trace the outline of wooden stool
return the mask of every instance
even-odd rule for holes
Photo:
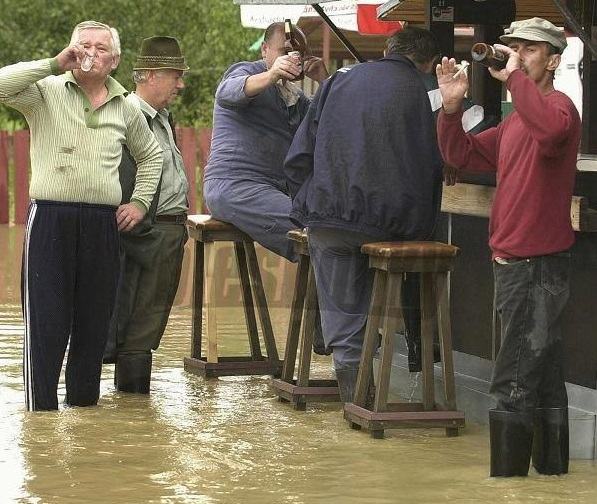
[[[354,429],[363,427],[369,430],[374,438],[383,438],[384,428],[417,427],[444,427],[448,436],[457,436],[459,428],[464,426],[464,414],[456,410],[456,405],[447,274],[453,267],[458,248],[447,244],[435,242],[397,242],[393,243],[374,243],[362,245],[361,251],[369,256],[369,264],[375,271],[371,302],[353,403],[345,404],[344,415]],[[388,403],[388,393],[393,350],[393,340],[399,320],[402,316],[400,305],[400,290],[403,272],[421,272],[421,323],[423,394],[423,403]],[[445,408],[436,404],[434,395],[433,322],[436,309],[442,359],[445,399]],[[382,339],[377,383],[374,403],[371,409],[366,403],[373,367],[373,359],[379,339],[378,332],[382,327]]]
[[[283,363],[279,359],[253,241],[251,237],[230,224],[213,219],[210,215],[190,215],[187,221],[189,236],[195,240],[195,265],[193,283],[193,312],[191,357],[184,358],[184,370],[205,377],[266,374],[279,375]],[[237,264],[251,356],[218,357],[216,311],[216,292],[214,282],[215,256],[215,244],[219,241],[233,241]],[[262,356],[253,302],[255,297],[257,311],[260,319],[267,357]],[[201,352],[203,309],[204,303],[206,310],[207,356],[203,358]]]
[[[313,270],[310,264],[307,233],[297,229],[287,233],[288,238],[294,242],[294,246],[299,256],[287,338],[285,355],[281,378],[272,380],[272,384],[280,400],[291,402],[296,410],[306,410],[306,402],[332,402],[340,400],[338,388],[336,380],[314,379],[309,378],[318,303]],[[296,359],[299,342],[301,348],[296,381],[294,377]],[[303,326],[301,335],[301,322]]]

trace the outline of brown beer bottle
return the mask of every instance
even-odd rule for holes
[[[300,50],[300,45],[296,39],[295,34],[292,28],[292,23],[290,19],[285,19],[284,23],[285,41],[285,52],[292,57],[300,60],[301,73],[295,78],[291,81],[299,81],[304,79],[304,74],[302,62],[302,54]]]
[[[471,56],[473,60],[486,66],[498,70],[505,69],[508,58],[506,54],[497,50],[491,45],[484,43],[475,43],[471,49]]]

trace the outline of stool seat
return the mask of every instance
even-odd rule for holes
[[[442,242],[424,241],[414,241],[412,242],[381,242],[365,244],[361,248],[361,252],[367,255],[377,257],[392,258],[396,257],[403,258],[445,258],[458,256],[459,248]]]
[[[204,242],[221,241],[246,242],[253,242],[252,238],[232,224],[215,219],[209,214],[188,215],[186,224],[191,238]]]

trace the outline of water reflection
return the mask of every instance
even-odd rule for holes
[[[22,327],[18,287],[21,228],[0,228],[0,451],[2,474],[0,502],[37,503],[359,503],[426,503],[447,502],[470,503],[594,503],[597,498],[597,468],[590,462],[572,461],[570,475],[562,478],[533,475],[526,479],[491,479],[487,477],[487,432],[481,428],[469,425],[461,438],[446,438],[442,430],[417,430],[389,431],[387,440],[379,441],[347,428],[337,405],[310,406],[305,414],[276,401],[265,377],[228,377],[207,381],[182,371],[182,358],[189,352],[191,323],[189,281],[185,276],[162,346],[155,356],[151,396],[143,397],[114,392],[112,366],[105,366],[98,408],[66,408],[58,412],[28,413],[24,409],[21,376],[21,353]],[[229,306],[218,314],[224,350],[237,353],[246,348],[242,310]],[[272,307],[272,319],[282,351],[288,312],[282,306],[291,289],[284,289],[267,277],[268,296],[275,297],[277,288],[280,302]],[[293,271],[262,255],[264,269],[272,273]],[[232,304],[239,288],[231,277],[222,295]],[[318,375],[330,374],[330,358],[315,359]],[[224,270],[232,268],[231,255],[220,254]],[[63,379],[58,396],[64,397]]]

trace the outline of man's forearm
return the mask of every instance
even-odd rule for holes
[[[265,90],[269,87],[274,84],[272,76],[268,70],[259,74],[253,75],[249,77],[245,80],[244,92],[247,97],[253,97],[259,94]]]
[[[138,207],[143,206],[145,211],[148,210],[152,199],[157,189],[161,174],[163,162],[162,151],[158,148],[157,152],[155,149],[149,157],[138,163],[137,168],[137,173],[134,190],[131,199],[131,203],[135,203]]]
[[[0,101],[7,101],[33,84],[42,79],[49,76],[53,73],[57,73],[57,67],[54,59],[46,59],[35,61],[18,63],[0,69]]]

